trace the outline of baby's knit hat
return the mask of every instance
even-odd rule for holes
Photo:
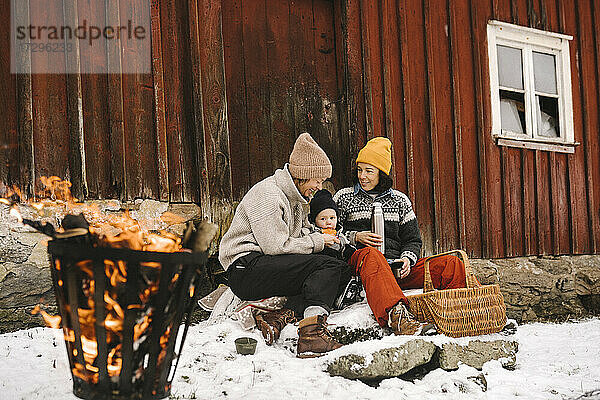
[[[355,163],[363,162],[374,166],[389,176],[392,164],[391,157],[391,144],[390,140],[384,137],[375,137],[367,142],[367,143],[359,152]]]
[[[335,202],[333,201],[331,193],[327,189],[323,189],[315,193],[314,197],[310,200],[310,212],[308,217],[310,222],[314,224],[317,216],[320,212],[326,209],[334,209],[336,213],[339,217],[339,209]]]
[[[289,171],[292,177],[299,179],[324,178],[330,178],[332,173],[332,166],[329,159],[325,153],[308,133],[302,133],[297,139],[289,158]]]

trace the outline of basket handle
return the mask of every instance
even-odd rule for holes
[[[441,256],[458,253],[461,257],[463,262],[465,272],[466,280],[466,287],[468,288],[480,286],[477,280],[472,271],[466,252],[464,250],[456,249],[458,250],[453,250],[434,255],[426,258],[424,268],[424,293],[430,292],[435,290],[431,278],[429,267],[429,262],[430,260]]]

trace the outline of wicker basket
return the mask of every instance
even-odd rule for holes
[[[472,336],[499,332],[506,325],[506,310],[502,295],[498,284],[481,286],[472,272],[466,252],[459,250],[454,250],[429,257],[425,260],[424,271],[424,294],[407,296],[410,310],[419,321],[434,323],[439,332],[451,337]],[[429,269],[429,261],[434,258],[445,255],[459,253],[464,264],[467,288],[436,290],[433,286]]]

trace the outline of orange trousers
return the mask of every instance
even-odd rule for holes
[[[355,269],[356,274],[360,276],[366,293],[367,301],[378,323],[382,326],[387,326],[388,311],[400,301],[409,304],[401,289],[422,289],[424,282],[424,266],[425,258],[420,258],[412,268],[408,276],[403,279],[396,278],[390,266],[381,252],[372,247],[366,247],[354,252],[349,262]],[[466,286],[466,280],[463,263],[457,256],[447,255],[430,260],[429,266],[432,282],[436,289],[462,288]]]

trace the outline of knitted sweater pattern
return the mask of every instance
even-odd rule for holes
[[[301,195],[294,183],[286,164],[285,168],[276,170],[274,174],[255,184],[246,194],[237,207],[231,224],[228,230],[221,240],[219,248],[219,261],[226,270],[237,259],[252,252],[258,252],[268,255],[293,254],[308,254],[320,252],[324,247],[323,235],[319,232],[313,232],[313,227],[308,221],[308,202]]]
[[[422,242],[417,220],[408,196],[398,190],[390,189],[378,195],[374,198],[358,186],[344,188],[338,191],[333,197],[340,210],[340,222],[344,228],[352,244],[359,248],[366,247],[355,240],[356,232],[363,231],[371,231],[371,213],[373,202],[381,202],[384,216],[385,248],[385,258],[392,259],[406,257],[411,261],[411,265],[415,264],[421,253]]]

